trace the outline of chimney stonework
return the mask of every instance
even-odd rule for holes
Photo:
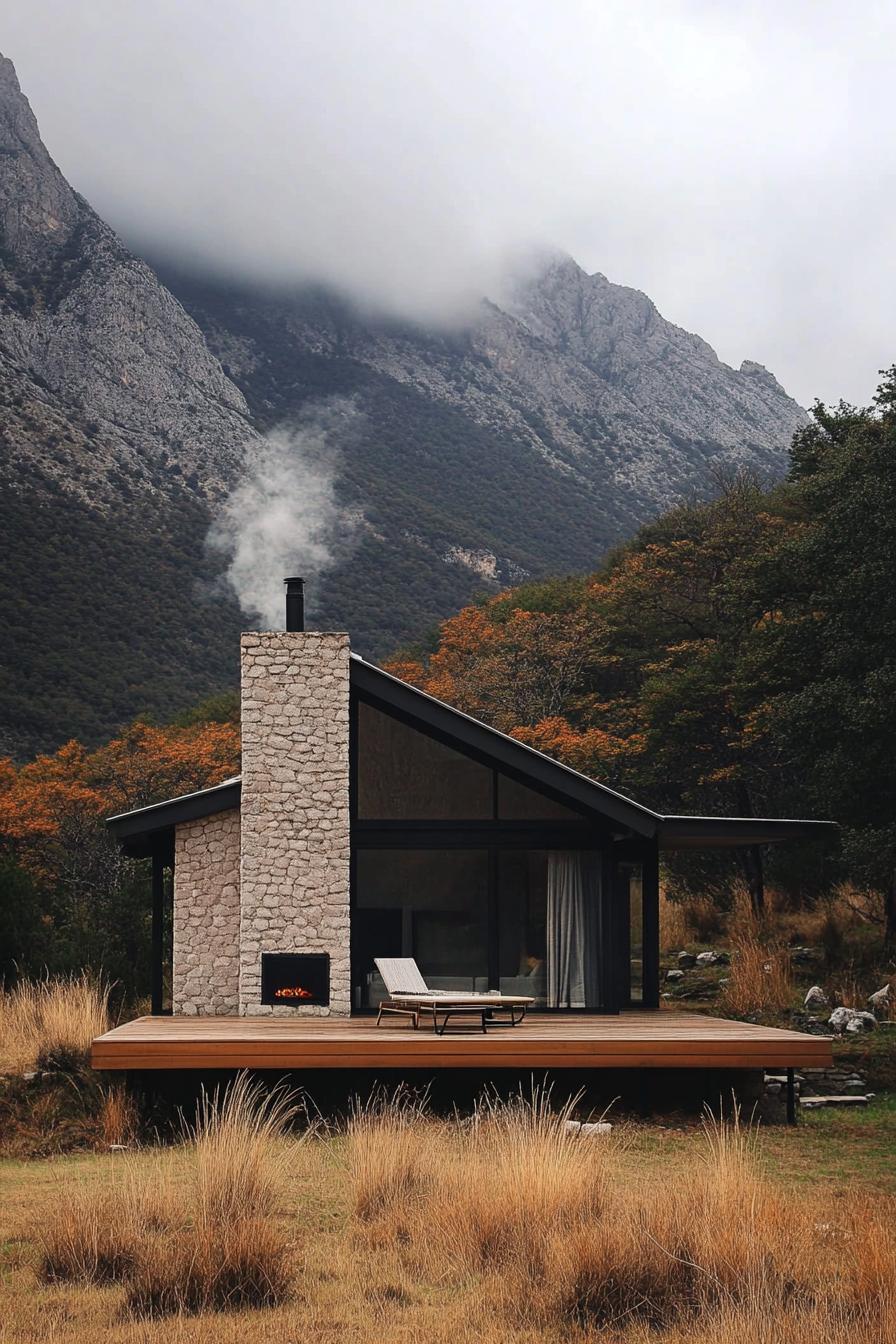
[[[242,747],[239,1012],[243,1015],[350,1014],[349,874],[350,870],[349,790],[349,642],[347,634],[314,632],[249,632],[241,639]],[[261,952],[328,952],[330,956],[330,1007],[270,1006],[261,1004]]]

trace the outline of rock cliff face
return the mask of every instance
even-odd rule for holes
[[[199,494],[213,496],[225,489],[239,469],[244,446],[254,436],[242,394],[224,375],[195,324],[146,264],[129,253],[113,232],[69,186],[41,142],[38,127],[9,60],[0,58],[0,239],[0,357],[5,398],[4,445],[13,465],[37,470],[96,506],[113,507],[120,502],[122,482],[130,489],[158,490],[185,478]]]
[[[242,395],[224,374],[195,323],[145,263],[136,258],[65,180],[46,150],[11,63],[0,56],[0,518],[5,542],[0,550],[0,750],[25,755],[75,735],[95,741],[138,712],[168,713],[235,677],[239,614],[233,601],[211,605],[203,597],[215,575],[202,546],[214,504],[241,470],[244,452],[257,438]]]
[[[65,180],[48,153],[10,62],[0,57],[0,504],[7,543],[0,554],[0,621],[9,651],[0,661],[0,748],[23,754],[75,734],[94,741],[140,711],[165,715],[236,679],[236,632],[247,620],[217,584],[222,564],[203,544],[221,501],[253,458],[265,430],[300,423],[319,400],[350,398],[359,428],[335,447],[335,491],[354,543],[336,548],[341,561],[314,583],[315,625],[350,631],[354,648],[376,655],[420,634],[478,592],[550,573],[592,568],[607,549],[684,492],[706,492],[717,464],[744,464],[770,476],[783,472],[790,435],[805,416],[769,373],[754,363],[728,369],[704,341],[664,320],[646,296],[585,273],[569,258],[557,256],[480,308],[466,329],[448,333],[364,316],[338,297],[315,289],[279,296],[225,288],[188,275],[158,271],[136,257]]]

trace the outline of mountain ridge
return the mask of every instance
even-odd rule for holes
[[[10,542],[1,560],[0,621],[9,638],[0,662],[0,745],[21,756],[75,734],[93,742],[139,712],[165,716],[235,680],[236,631],[248,620],[219,582],[224,562],[204,541],[230,491],[252,467],[269,431],[299,425],[320,401],[348,397],[362,427],[335,445],[334,492],[353,545],[336,546],[337,561],[313,580],[314,621],[350,630],[355,647],[373,657],[417,636],[480,592],[546,574],[593,568],[605,551],[683,493],[705,493],[718,466],[745,466],[769,477],[782,474],[790,435],[806,416],[768,372],[746,360],[738,371],[722,364],[704,340],[667,322],[646,295],[584,272],[570,257],[554,258],[497,301],[484,299],[473,321],[451,332],[369,315],[319,286],[279,295],[226,284],[137,258],[67,182],[46,149],[11,62],[0,57],[0,486]]]

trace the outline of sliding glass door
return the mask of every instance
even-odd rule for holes
[[[354,1005],[357,1010],[371,1010],[385,994],[374,964],[374,958],[381,956],[413,956],[430,988],[463,991],[497,989],[504,993],[531,996],[539,1009],[599,1010],[607,1006],[600,854],[592,851],[485,847],[465,849],[358,848],[355,855],[352,924]]]

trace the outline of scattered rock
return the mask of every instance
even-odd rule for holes
[[[577,1134],[584,1137],[588,1137],[611,1132],[613,1127],[610,1122],[582,1122],[568,1119],[564,1125],[567,1132]]]
[[[800,1106],[807,1109],[814,1109],[829,1105],[855,1106],[867,1105],[867,1096],[843,1096],[817,1096],[801,1098]]]
[[[841,1006],[834,1009],[828,1020],[828,1026],[834,1030],[840,1032],[845,1030],[855,1011],[844,1006]]]
[[[813,985],[807,992],[804,999],[804,1006],[807,1008],[820,1008],[828,1006],[829,1001],[823,989],[817,985]]]
[[[692,969],[696,964],[697,959],[695,955],[688,951],[684,950],[679,952],[677,957],[678,965],[681,969]]]
[[[37,1071],[28,1071],[24,1072],[22,1076],[25,1081],[30,1082],[34,1080],[38,1075]]]
[[[798,964],[802,964],[814,961],[817,959],[818,954],[815,949],[801,946],[792,948],[790,953],[791,961]]]
[[[705,967],[718,964],[720,958],[719,954],[714,951],[706,951],[699,953],[696,957],[696,965]]]
[[[877,1026],[877,1020],[874,1014],[869,1012],[862,1012],[854,1011],[850,1020],[846,1023],[845,1031],[854,1034],[874,1030]]]
[[[888,1009],[892,1000],[892,987],[889,983],[882,988],[869,996],[868,1001],[871,1005],[873,1009],[878,1011]]]
[[[684,972],[681,970],[669,970],[666,974],[666,980],[676,982],[680,981],[684,979]]]

